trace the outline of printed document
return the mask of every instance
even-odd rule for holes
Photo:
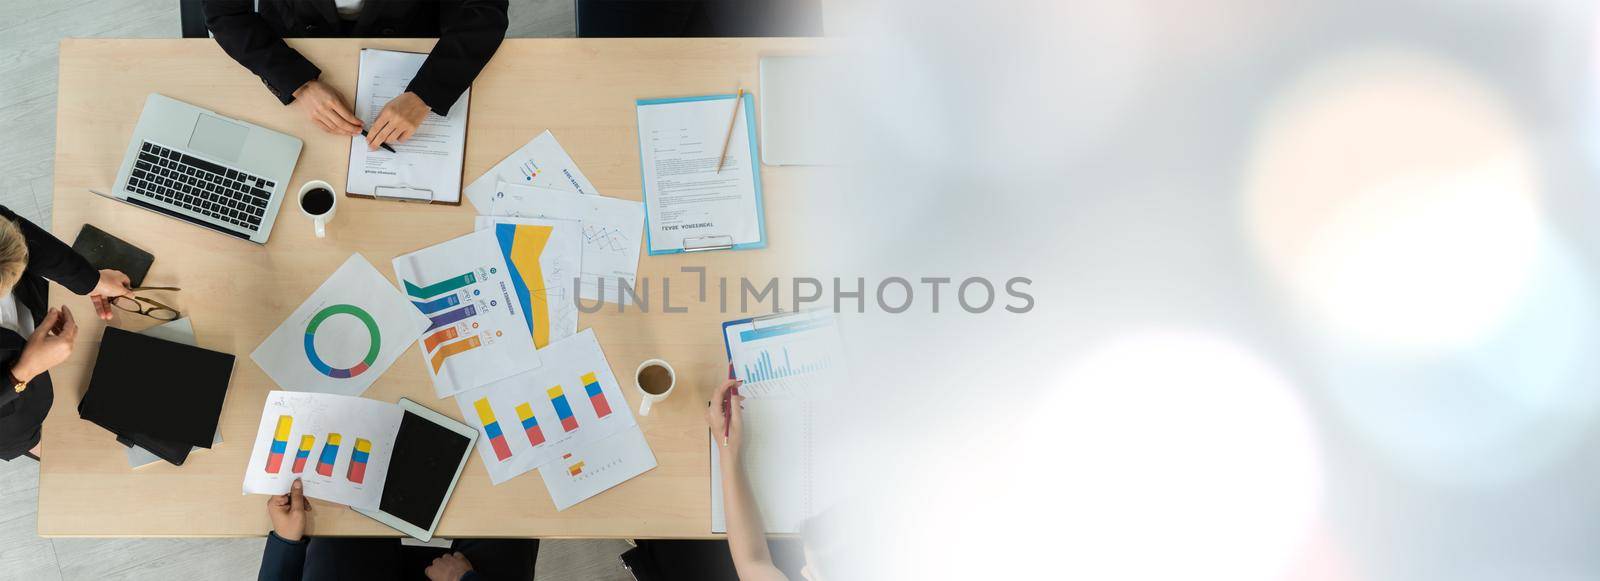
[[[716,247],[763,247],[765,242],[761,211],[759,169],[753,154],[750,97],[739,104],[738,113],[734,114],[735,102],[732,95],[720,97],[639,101],[637,111],[644,194],[648,220],[649,252],[655,254]],[[720,172],[716,169],[732,115],[733,126]]]
[[[455,103],[446,117],[430,111],[416,132],[403,143],[391,143],[394,154],[382,148],[369,152],[365,137],[358,135],[351,137],[346,191],[352,194],[430,202],[459,203],[461,195],[461,179],[470,95],[470,88]],[[360,69],[355,103],[356,115],[371,131],[380,112],[389,101],[403,93],[426,59],[426,54],[370,49],[360,51]]]
[[[620,288],[623,283],[634,289],[641,245],[640,239],[645,218],[642,203],[597,195],[592,196],[500,182],[488,211],[498,217],[542,218],[577,221],[581,224],[582,240],[582,268],[578,296],[585,301],[602,301],[626,304],[630,302]]]

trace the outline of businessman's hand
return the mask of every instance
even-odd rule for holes
[[[723,456],[732,460],[737,460],[742,443],[742,396],[737,395],[737,389],[743,382],[739,380],[730,379],[723,382],[713,393],[712,398],[708,403],[706,414],[706,421],[712,432],[713,438],[722,445]],[[727,409],[728,417],[724,417],[724,399],[728,400]]]
[[[59,364],[71,355],[77,331],[77,326],[70,310],[64,306],[57,308],[51,308],[41,323],[30,336],[12,371],[15,380],[25,382]]]
[[[301,481],[297,478],[292,484],[290,493],[269,497],[267,505],[268,514],[272,522],[274,531],[279,537],[292,542],[296,542],[303,538],[306,522],[306,517],[311,507],[303,495]]]
[[[120,271],[109,269],[101,269],[98,285],[88,294],[99,317],[103,320],[109,321],[112,317],[112,312],[110,302],[113,298],[131,294],[129,277]]]
[[[368,133],[367,140],[370,151],[376,151],[382,143],[403,142],[409,139],[425,119],[430,109],[415,93],[406,92],[391,100],[382,110]]]
[[[430,566],[426,568],[425,573],[430,581],[458,581],[468,572],[473,570],[471,564],[461,552],[453,552],[441,556],[435,559]]]
[[[362,125],[345,104],[341,95],[333,88],[313,78],[293,93],[295,100],[290,103],[329,133],[340,135],[359,135],[362,129]]]

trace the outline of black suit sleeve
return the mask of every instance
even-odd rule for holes
[[[76,294],[85,295],[92,291],[99,281],[99,272],[81,255],[53,235],[7,208],[0,206],[0,217],[14,221],[22,231],[28,250],[28,264],[26,270],[56,282]]]
[[[413,92],[438,115],[446,115],[454,104],[496,52],[504,37],[508,24],[508,0],[461,0],[457,2],[440,2],[440,38],[408,87],[408,91]]]
[[[288,45],[277,31],[273,30],[262,16],[254,11],[251,0],[205,0],[203,4],[207,27],[227,54],[261,78],[271,92],[286,106],[294,100],[293,92],[306,83],[319,77],[321,70]]]
[[[258,573],[258,581],[299,581],[302,577],[309,538],[303,538],[299,541],[289,541],[280,537],[274,532],[269,532],[264,551],[261,566]]]

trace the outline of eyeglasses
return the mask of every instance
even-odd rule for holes
[[[125,311],[150,317],[162,321],[169,321],[176,320],[180,315],[176,309],[152,299],[130,295],[123,295],[111,298],[112,306]],[[182,289],[175,287],[136,287],[129,290],[136,292],[143,291],[178,291]],[[148,307],[140,303],[147,303],[152,306]]]

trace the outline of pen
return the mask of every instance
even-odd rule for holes
[[[722,405],[725,423],[724,446],[726,446],[729,437],[731,433],[731,411],[732,397],[737,395],[737,386],[734,386],[725,393],[725,398]],[[728,378],[731,380],[735,379],[734,366],[730,362]]]
[[[386,143],[380,143],[380,147],[392,153],[398,153],[393,148]],[[365,137],[368,136],[368,131],[362,128],[361,135]]]
[[[732,131],[737,119],[739,110],[743,104],[744,89],[740,88],[736,97],[732,114],[728,126],[718,163],[714,173],[720,174],[727,153]]]

